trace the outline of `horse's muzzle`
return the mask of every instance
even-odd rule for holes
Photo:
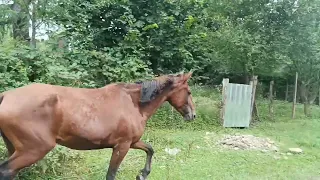
[[[185,121],[192,121],[196,118],[196,114],[194,113],[189,113],[185,115],[184,118]]]

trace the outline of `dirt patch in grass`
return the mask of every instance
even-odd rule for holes
[[[225,135],[222,139],[218,141],[218,144],[224,147],[225,148],[237,150],[251,150],[270,151],[278,151],[278,147],[276,146],[274,141],[273,141],[268,138],[264,138],[258,137],[251,135]]]

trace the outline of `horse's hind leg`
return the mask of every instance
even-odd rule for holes
[[[8,171],[9,167],[8,169],[8,163],[10,159],[15,158],[12,156],[15,150],[12,144],[5,135],[5,134],[2,133],[2,137],[4,141],[6,148],[7,148],[9,160],[5,161],[0,164],[0,180],[4,180],[8,179],[9,180],[13,178],[9,175],[10,173]],[[5,175],[8,174],[7,176]]]
[[[25,149],[21,151],[15,151],[11,157],[0,165],[0,180],[10,180],[14,178],[19,171],[20,170],[26,167],[30,166],[35,163],[39,160],[43,158],[53,147],[49,147],[37,146],[31,149]]]
[[[6,138],[5,138],[8,143],[10,149],[11,147],[16,151],[12,154],[7,161],[3,162],[0,166],[0,180],[9,180],[13,179],[20,170],[33,164],[44,157],[48,152],[54,148],[56,144],[54,139],[50,133],[43,128],[34,129],[30,128],[19,128],[15,127],[4,132]]]
[[[132,145],[131,144],[131,148],[136,149],[140,149],[146,152],[147,156],[145,166],[141,171],[141,175],[139,175],[135,178],[138,180],[145,180],[150,173],[151,171],[151,165],[152,157],[154,153],[154,151],[151,145],[148,144],[143,142],[144,141],[138,141],[138,142]]]

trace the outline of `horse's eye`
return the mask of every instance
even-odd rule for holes
[[[188,95],[191,95],[191,93],[192,92],[188,91]]]

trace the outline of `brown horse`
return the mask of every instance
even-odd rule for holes
[[[147,156],[145,165],[136,179],[146,179],[151,170],[151,162],[154,151],[152,147],[140,140],[145,128],[147,121],[166,100],[184,117],[186,121],[192,121],[195,117],[195,109],[189,87],[187,82],[192,73],[161,76],[153,80],[136,83],[118,83],[110,84],[98,89],[75,88],[41,84],[32,84],[12,90],[4,92],[0,95],[0,127],[4,141],[10,155],[9,159],[0,165],[0,180],[12,180],[20,170],[33,164],[41,159],[58,144],[72,149],[81,150],[87,150],[109,148],[113,149],[112,155],[106,177],[107,180],[111,180],[115,179],[118,168],[130,148],[136,149],[140,149],[146,152]]]

